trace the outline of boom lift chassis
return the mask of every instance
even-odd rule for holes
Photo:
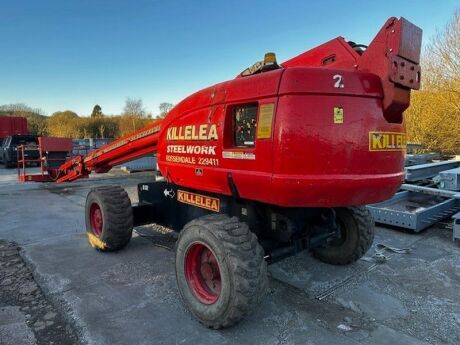
[[[306,249],[312,250],[314,256],[327,263],[342,265],[357,261],[370,248],[374,235],[374,221],[364,205],[381,201],[392,196],[403,181],[405,138],[402,113],[409,106],[410,90],[420,88],[420,56],[421,30],[406,20],[392,17],[388,20],[366,50],[339,37],[278,65],[273,53],[266,54],[264,61],[245,70],[234,79],[202,90],[190,96],[173,108],[165,118],[88,154],[73,158],[48,174],[59,183],[86,177],[92,172],[108,172],[113,166],[142,156],[156,154],[164,181],[138,184],[139,204],[132,205],[126,191],[117,185],[94,188],[87,196],[85,214],[88,241],[100,251],[118,250],[129,244],[134,226],[155,223],[180,231],[176,246],[176,274],[179,291],[186,306],[204,325],[216,329],[233,325],[250,312],[267,290],[267,265]]]

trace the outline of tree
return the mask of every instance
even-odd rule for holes
[[[451,19],[444,28],[433,37],[428,45],[425,53],[424,80],[424,84],[428,87],[440,89],[457,93],[459,92],[460,70],[460,7],[454,13]]]
[[[446,26],[431,39],[422,55],[422,79],[423,89],[412,93],[411,105],[406,112],[406,120],[409,142],[421,143],[429,151],[437,151],[442,153],[455,154],[460,154],[460,9],[457,9]]]
[[[52,114],[48,120],[48,129],[51,136],[71,138],[76,138],[80,137],[81,128],[79,125],[79,116],[74,112],[68,110],[66,111],[59,111]]]
[[[97,103],[93,108],[91,115],[91,117],[99,117],[103,116],[102,109]]]
[[[142,99],[127,98],[124,109],[123,115],[133,116],[138,117],[144,117],[146,113],[145,108],[144,108]]]
[[[40,135],[48,135],[47,126],[47,118],[42,110],[38,108],[33,108],[21,103],[16,104],[9,104],[0,106],[0,115],[17,116],[23,117],[27,118],[28,125],[28,129],[30,133]]]
[[[77,124],[80,134],[84,138],[114,138],[118,137],[119,131],[119,122],[118,117],[108,116],[104,116],[102,117],[80,117]]]
[[[173,107],[173,105],[172,103],[164,102],[162,103],[160,103],[159,107],[160,113],[159,118],[164,118],[167,114]]]
[[[120,135],[125,135],[129,133],[133,132],[143,127],[150,121],[146,115],[146,111],[143,105],[142,99],[127,98],[124,109],[123,114],[119,119],[119,127]]]

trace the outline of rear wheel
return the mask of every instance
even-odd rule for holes
[[[125,190],[118,186],[105,186],[96,188],[91,190],[87,197],[85,210],[86,220],[86,229],[88,240],[91,246],[101,251],[111,251],[118,250],[126,246],[132,237],[133,217],[131,202]]]
[[[188,223],[181,232],[176,247],[176,277],[180,293],[185,304],[188,308],[199,321],[208,327],[216,329],[230,326],[236,323],[251,312],[255,306],[262,298],[268,286],[267,267],[264,257],[264,253],[255,236],[245,223],[241,223],[236,217],[230,218],[225,215],[218,214],[201,217]]]
[[[346,208],[339,208],[335,209],[336,215],[336,221],[339,228],[339,237],[330,242],[327,246],[315,249],[313,251],[314,256],[326,263],[338,265],[345,265],[356,261],[366,253],[371,246],[374,238],[374,221],[371,214],[366,207],[350,207]]]

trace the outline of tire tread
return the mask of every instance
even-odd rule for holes
[[[255,305],[257,305],[265,294],[268,288],[267,265],[264,259],[264,252],[258,241],[256,236],[245,223],[240,222],[237,217],[231,217],[221,214],[202,216],[188,223],[180,233],[178,243],[180,243],[181,236],[191,227],[200,226],[213,233],[213,235],[219,239],[225,250],[226,255],[225,259],[229,261],[229,265],[233,269],[234,285],[235,292],[234,296],[231,300],[226,313],[216,320],[199,320],[206,326],[213,329],[218,329],[232,326],[246,316],[251,313]]]
[[[354,250],[343,257],[338,256],[328,255],[327,248],[313,251],[313,255],[320,260],[327,263],[337,265],[347,265],[352,263],[364,256],[371,246],[374,239],[374,220],[369,210],[363,206],[358,206],[356,207],[348,207],[347,209],[350,213],[356,223],[357,227],[358,243]]]
[[[96,248],[101,251],[113,251],[120,250],[128,244],[132,236],[133,220],[133,215],[131,206],[131,202],[127,193],[121,186],[111,185],[93,188],[87,196],[86,212],[89,212],[88,200],[95,194],[100,201],[100,207],[104,209],[105,213],[104,218],[104,229],[100,239],[106,244],[106,248]],[[87,232],[91,232],[91,227],[87,220]]]

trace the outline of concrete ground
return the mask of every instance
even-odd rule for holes
[[[374,247],[365,258],[350,266],[340,267],[323,264],[304,253],[269,267],[271,277],[269,295],[254,313],[233,328],[217,331],[207,329],[194,320],[181,304],[175,282],[173,250],[168,249],[174,240],[169,234],[161,235],[153,228],[146,227],[138,229],[129,245],[122,251],[115,253],[100,253],[89,247],[84,232],[84,217],[83,210],[86,194],[91,187],[104,184],[121,184],[126,187],[135,202],[134,190],[137,183],[152,180],[151,173],[125,175],[115,172],[65,185],[47,184],[17,184],[14,170],[6,170],[0,165],[0,240],[13,241],[23,248],[21,254],[33,272],[34,277],[46,297],[72,325],[81,343],[94,344],[396,344],[460,344],[460,243],[451,241],[451,230],[436,226],[418,234],[405,233],[394,229],[377,228],[374,246],[379,243],[412,250],[410,254],[388,253],[389,260],[378,265],[372,257]],[[15,321],[24,319],[15,308]],[[0,328],[8,321],[0,320]],[[31,337],[27,328],[24,333]]]

